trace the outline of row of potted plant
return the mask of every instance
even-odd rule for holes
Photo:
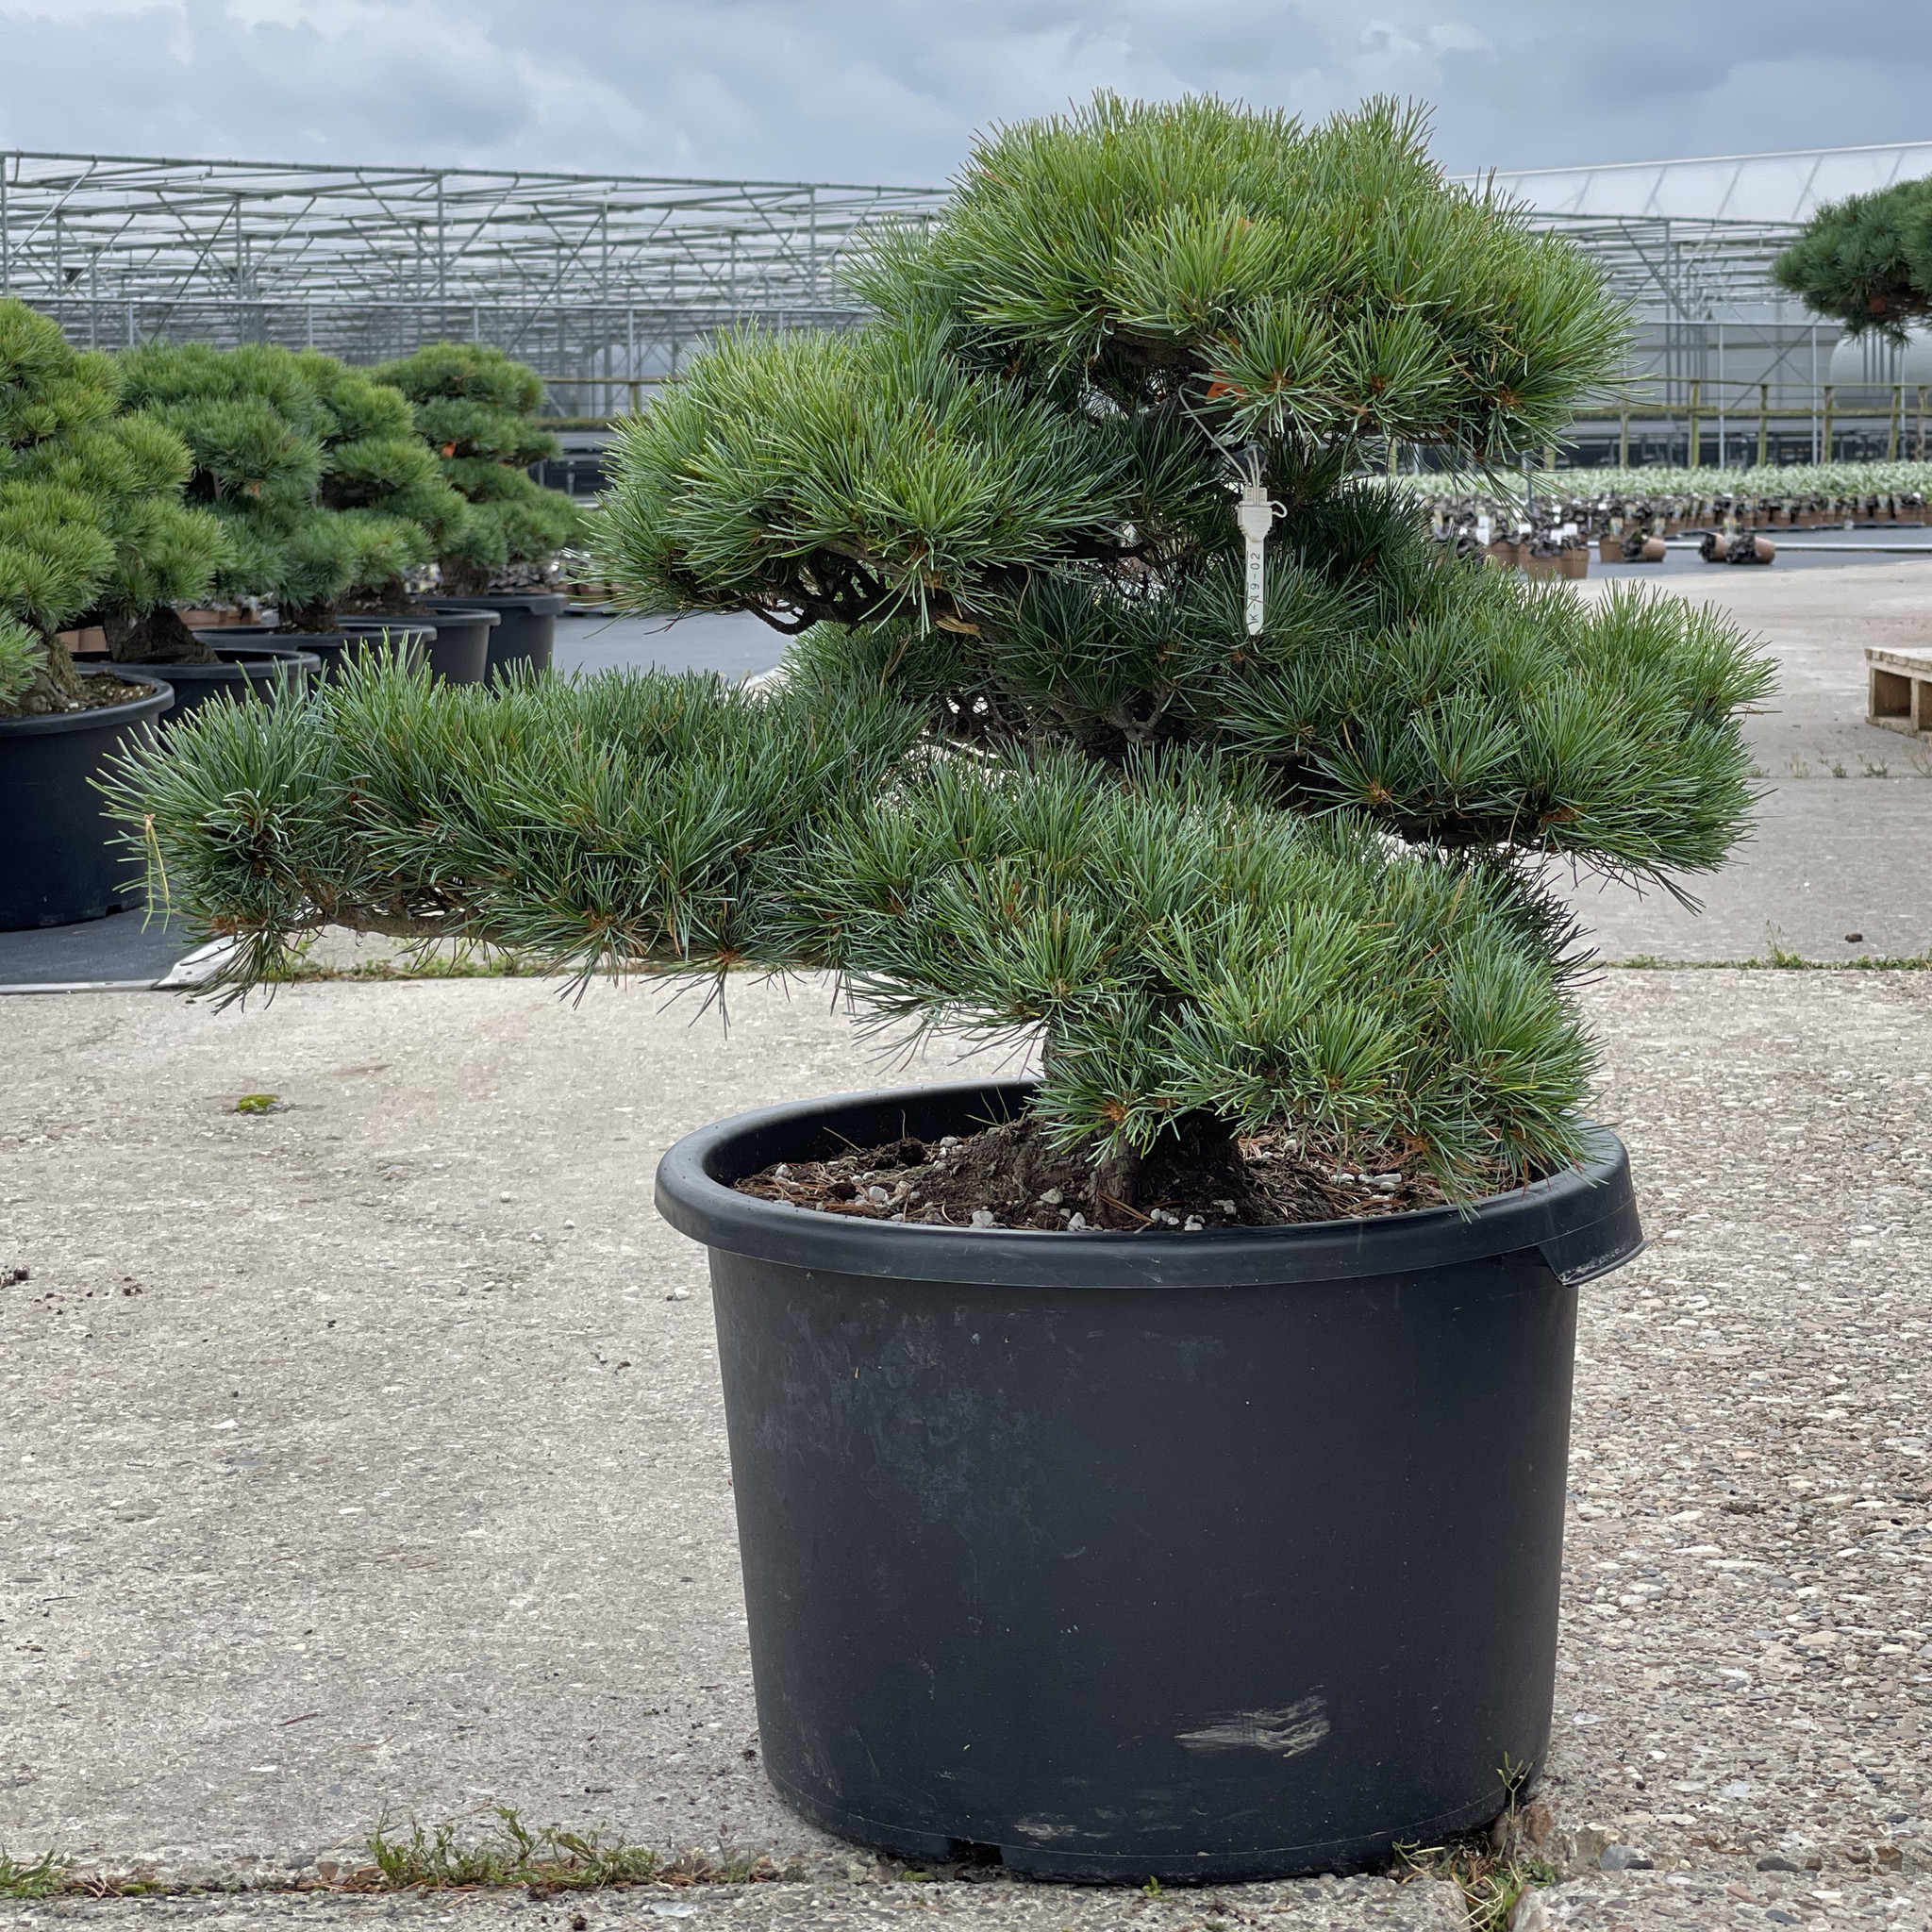
[[[1926,497],[1932,493],[1932,463],[1884,461],[1721,470],[1654,467],[1539,472],[1530,482],[1505,474],[1441,473],[1403,476],[1398,485],[1426,504],[1438,535],[1473,530],[1478,520],[1488,519],[1497,530],[1546,532],[1570,524],[1586,542],[1607,535],[1655,534],[1667,537],[1692,530],[1774,530],[1862,524],[1917,525],[1924,523]]]
[[[541,380],[494,349],[441,343],[372,372],[271,345],[149,344],[113,357],[74,349],[52,321],[11,300],[0,304],[0,808],[7,808],[10,849],[0,868],[0,930],[92,918],[118,903],[121,871],[90,785],[105,756],[164,714],[176,721],[212,694],[298,691],[380,639],[454,682],[477,681],[518,661],[545,666],[562,597],[543,588],[555,554],[580,533],[581,514],[566,496],[538,487],[525,468],[556,447],[537,423]]]

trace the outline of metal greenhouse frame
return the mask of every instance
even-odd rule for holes
[[[607,413],[631,385],[671,374],[691,342],[737,320],[783,328],[850,326],[859,308],[837,279],[841,258],[868,225],[928,219],[943,199],[941,191],[846,184],[696,180],[518,171],[304,165],[14,152],[0,153],[0,289],[58,318],[75,341],[108,349],[157,339],[312,345],[366,363],[446,337],[492,341],[570,388],[594,383],[585,413]]]
[[[452,336],[495,343],[545,374],[558,414],[599,420],[622,410],[717,329],[746,320],[778,329],[851,327],[862,310],[839,279],[840,263],[872,224],[929,221],[945,201],[941,189],[463,169],[298,164],[0,152],[0,289],[57,317],[75,342],[108,348],[157,339],[311,344],[363,363]],[[1718,416],[1755,405],[1806,412],[1812,444],[1831,446],[1828,415],[1819,416],[1838,330],[1816,323],[1773,284],[1770,266],[1821,201],[1932,170],[1932,142],[1490,174],[1469,179],[1527,208],[1533,223],[1567,235],[1601,261],[1637,325],[1626,385],[1606,403],[1628,444],[1630,406]],[[1865,379],[1898,385],[1907,373],[1889,364]]]

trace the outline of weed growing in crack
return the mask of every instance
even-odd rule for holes
[[[1394,1877],[1428,1875],[1456,1884],[1461,1896],[1469,1932],[1506,1932],[1519,1899],[1526,1890],[1554,1883],[1558,1875],[1555,1865],[1540,1852],[1534,1840],[1548,1832],[1548,1807],[1539,1805],[1519,1808],[1525,1774],[1507,1761],[1501,1775],[1509,1801],[1491,1827],[1434,1846],[1398,1845]]]
[[[548,1890],[589,1889],[611,1884],[650,1882],[662,1873],[666,1861],[655,1851],[621,1844],[608,1844],[594,1834],[581,1835],[552,1827],[533,1833],[511,1807],[497,1807],[498,1830],[481,1840],[459,1842],[456,1824],[445,1823],[428,1832],[412,1821],[408,1839],[389,1837],[384,1821],[369,1835],[368,1849],[384,1889],[441,1889],[525,1885]]]
[[[641,1846],[607,1842],[597,1835],[568,1832],[554,1826],[533,1832],[511,1807],[497,1807],[498,1828],[481,1840],[459,1842],[456,1824],[441,1824],[428,1832],[412,1821],[408,1838],[390,1837],[385,1819],[366,1840],[373,1866],[345,1880],[340,1889],[375,1890],[525,1887],[535,1894],[641,1884],[732,1884],[776,1879],[782,1874],[768,1857],[728,1857],[721,1861],[691,1854],[674,1858]]]
[[[53,1896],[73,1889],[71,1860],[49,1850],[32,1863],[23,1864],[0,1854],[0,1899],[29,1900]]]

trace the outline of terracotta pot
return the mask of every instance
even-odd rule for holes
[[[176,612],[184,625],[192,630],[225,628],[241,625],[255,628],[274,628],[261,625],[258,621],[236,609],[181,608]]]
[[[1587,577],[1589,570],[1589,554],[1587,548],[1580,546],[1565,547],[1558,552],[1557,559],[1559,574],[1563,578],[1579,579]]]

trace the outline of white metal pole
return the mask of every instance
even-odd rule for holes
[[[1719,436],[1718,467],[1723,469],[1726,463],[1725,443],[1726,421],[1724,393],[1724,325],[1720,322],[1717,325],[1718,401]]]

